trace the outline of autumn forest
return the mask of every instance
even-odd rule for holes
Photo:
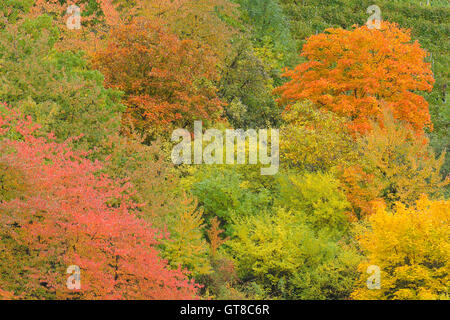
[[[0,0],[0,300],[334,300],[450,300],[450,156],[450,109],[447,84],[449,79],[450,3],[445,0],[29,0]],[[246,132],[230,145],[232,132]],[[175,161],[174,155],[182,150],[185,161]]]

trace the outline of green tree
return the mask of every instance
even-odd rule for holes
[[[355,251],[345,244],[339,244],[322,235],[318,235],[306,223],[304,215],[283,209],[278,209],[274,213],[260,212],[257,216],[237,218],[235,222],[236,228],[235,236],[228,244],[231,253],[235,259],[238,275],[243,282],[253,283],[254,287],[262,288],[266,298],[299,299],[343,299],[348,298],[357,275],[356,268],[359,258]]]
[[[57,30],[52,27],[52,19],[45,15],[33,20],[26,19],[13,25],[9,25],[0,32],[0,99],[17,108],[43,126],[43,131],[48,133],[52,131],[60,142],[70,137],[84,136],[75,142],[78,146],[87,149],[101,146],[106,137],[119,129],[120,121],[120,114],[124,107],[120,102],[121,93],[116,91],[103,88],[103,76],[97,71],[90,70],[81,52],[57,52],[53,47],[57,37]]]
[[[276,104],[274,99],[271,93],[273,89],[273,80],[269,72],[269,68],[257,54],[254,48],[248,40],[242,38],[235,41],[230,54],[226,57],[218,85],[218,95],[230,104],[225,109],[225,114],[232,125],[236,128],[254,128],[265,127],[279,123],[281,111]]]
[[[279,178],[279,192],[276,204],[303,216],[310,227],[317,232],[332,239],[338,240],[348,233],[350,229],[348,211],[349,213],[350,205],[341,189],[339,180],[329,173],[309,173],[299,174],[294,172],[290,172],[283,175]]]
[[[231,168],[217,167],[202,172],[198,172],[192,185],[192,192],[198,199],[200,204],[205,211],[205,216],[209,219],[215,216],[219,217],[223,222],[228,235],[232,233],[232,221],[233,217],[246,216],[253,216],[264,210],[270,206],[272,201],[271,193],[268,189],[261,187],[255,190],[250,186],[246,177]]]
[[[252,42],[259,56],[270,68],[271,75],[279,79],[279,73],[283,67],[292,65],[296,59],[296,50],[289,26],[289,22],[278,0],[262,0],[258,1],[246,0],[233,0],[241,6],[239,7],[242,13],[242,20],[249,26]]]

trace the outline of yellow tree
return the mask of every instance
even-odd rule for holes
[[[343,169],[340,177],[349,200],[353,206],[355,216],[360,217],[372,213],[373,201],[382,200],[390,207],[397,201],[407,204],[412,204],[423,192],[435,198],[442,196],[443,189],[450,181],[449,177],[443,180],[440,174],[440,169],[444,163],[445,152],[437,159],[424,138],[415,134],[412,129],[403,123],[395,120],[389,112],[385,111],[381,125],[375,123],[371,124],[373,128],[371,132],[358,138],[360,160],[357,165]]]
[[[302,103],[297,103],[283,113],[284,124],[281,129],[281,139],[280,143],[282,162],[288,164],[288,166],[303,170],[314,171],[326,171],[337,166],[349,165],[357,160],[356,145],[354,140],[345,126],[345,119],[337,116],[331,112],[317,110],[310,102],[304,102]]]
[[[186,268],[196,277],[202,275],[206,275],[212,272],[209,256],[209,249],[206,241],[203,237],[202,231],[204,227],[203,220],[203,211],[197,208],[197,201],[186,196],[180,205],[181,209],[179,214],[170,222],[170,239],[163,241],[164,248],[163,255],[168,260],[170,265],[175,268]]]
[[[432,201],[423,195],[417,202],[416,207],[408,207],[403,204],[399,203],[393,212],[387,211],[383,206],[379,206],[376,212],[369,219],[371,229],[359,238],[360,245],[367,255],[368,261],[359,265],[361,273],[358,288],[351,294],[354,299],[449,299],[450,281],[450,211],[450,201]],[[368,289],[366,282],[369,276],[366,271],[370,265],[378,266],[380,270],[380,289]]]

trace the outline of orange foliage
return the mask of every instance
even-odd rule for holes
[[[6,291],[5,291],[0,288],[0,300],[13,300],[14,296],[14,294],[10,292]]]
[[[434,80],[429,63],[424,62],[427,52],[421,48],[417,41],[412,44],[409,30],[400,29],[395,23],[384,22],[381,30],[358,27],[353,30],[335,29],[326,29],[325,33],[311,36],[304,45],[302,55],[308,61],[299,65],[293,70],[285,71],[284,76],[292,79],[274,91],[282,96],[277,102],[289,105],[296,101],[308,99],[322,108],[350,118],[350,128],[357,132],[363,133],[370,129],[370,119],[379,120],[382,113],[381,103],[392,110],[394,117],[411,124],[417,133],[422,133],[425,127],[432,129],[427,101],[415,92],[422,91],[431,91]]]
[[[376,184],[373,183],[374,179],[374,176],[365,172],[360,166],[350,166],[352,167],[343,168],[340,177],[340,179],[348,200],[352,205],[351,213],[349,211],[349,217],[353,222],[364,216],[374,214],[375,204],[379,202],[383,202],[383,198],[376,198],[379,191]]]
[[[218,99],[215,88],[211,82],[217,78],[215,67],[216,61],[209,50],[200,46],[192,40],[181,40],[154,21],[150,21],[142,18],[137,18],[132,23],[118,26],[112,31],[105,47],[91,54],[94,67],[101,71],[105,76],[106,85],[121,90],[125,92],[124,103],[129,107],[125,116],[131,116],[137,129],[147,131],[151,128],[167,128],[168,123],[183,126],[191,123],[193,119],[214,120],[219,119],[222,109],[222,102]]]
[[[212,257],[215,257],[218,248],[228,240],[229,240],[229,237],[223,239],[219,236],[223,233],[224,230],[220,229],[220,223],[217,218],[218,217],[214,217],[211,221],[211,227],[207,232],[209,240],[210,240],[211,252]]]

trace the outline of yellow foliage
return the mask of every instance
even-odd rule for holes
[[[369,219],[371,229],[362,235],[359,240],[362,249],[367,253],[368,262],[360,264],[359,269],[362,273],[358,289],[353,292],[352,297],[356,299],[441,299],[448,298],[450,286],[450,201],[432,201],[423,195],[417,202],[415,207],[408,207],[400,203],[396,205],[395,212],[388,212],[384,206],[379,206],[376,211]],[[379,267],[381,272],[381,288],[370,290],[366,287],[366,281],[369,277],[366,272],[368,265],[375,265]]]
[[[197,209],[197,202],[187,196],[181,205],[185,209],[171,222],[172,228],[170,239],[163,241],[165,249],[162,254],[168,259],[171,266],[176,267],[186,268],[191,271],[193,276],[204,275],[211,273],[211,267],[208,255],[209,254],[207,243],[203,237],[202,231],[204,226],[203,223],[203,212]]]
[[[427,194],[433,199],[441,199],[444,188],[450,181],[450,177],[443,179],[439,173],[445,159],[445,151],[437,158],[424,137],[416,135],[411,128],[393,118],[392,114],[385,110],[383,122],[379,123],[372,123],[372,132],[358,138],[360,157],[359,164],[352,168],[346,168],[340,178],[343,183],[344,189],[348,199],[353,205],[355,216],[360,218],[373,212],[372,203],[382,199],[390,208],[396,201],[412,205],[421,194]]]
[[[344,124],[344,120],[331,113],[317,110],[310,102],[296,103],[287,111],[283,115],[283,119],[286,124],[281,128],[280,139],[280,154],[282,159],[282,163],[286,163],[291,167],[313,171],[326,171],[337,166],[343,166],[354,161],[357,157],[355,144],[352,137],[347,130]]]
[[[160,19],[169,26],[170,29],[183,39],[193,39],[209,46],[221,57],[225,55],[230,49],[230,40],[237,31],[219,17],[223,16],[236,18],[240,15],[237,10],[237,6],[231,2],[226,0],[199,0],[195,1],[183,0],[168,1],[164,0],[148,0],[142,2],[142,14],[146,17],[153,19],[153,20]]]
[[[26,190],[26,185],[22,173],[17,168],[13,168],[0,160],[0,203],[3,201],[7,201],[15,198]]]

